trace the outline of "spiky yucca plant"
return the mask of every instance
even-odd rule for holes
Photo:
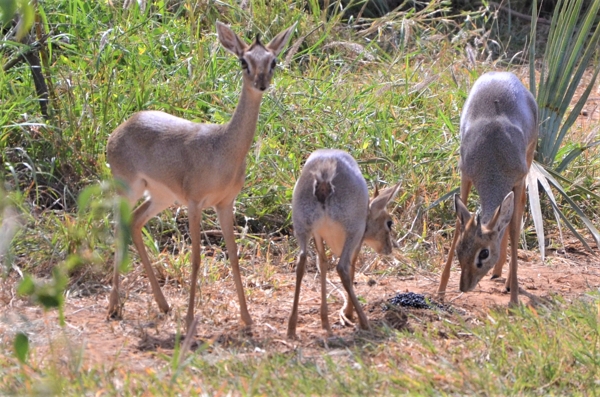
[[[539,187],[545,192],[551,203],[560,229],[561,220],[587,248],[591,250],[590,246],[560,209],[552,189],[556,190],[575,212],[591,233],[600,248],[600,234],[589,219],[561,184],[567,182],[594,199],[600,200],[598,195],[569,181],[560,174],[571,162],[587,149],[600,144],[600,140],[576,143],[576,147],[563,156],[559,154],[566,136],[576,120],[589,96],[600,70],[599,54],[600,26],[597,19],[600,8],[600,0],[589,1],[587,10],[583,11],[584,0],[559,0],[554,11],[546,48],[541,66],[539,83],[536,88],[535,64],[536,58],[535,44],[536,40],[537,1],[533,1],[530,52],[530,89],[538,102],[540,126],[538,147],[535,160],[527,177],[530,207],[543,260],[545,246]],[[593,77],[573,108],[568,109],[584,73],[591,66],[593,71]]]

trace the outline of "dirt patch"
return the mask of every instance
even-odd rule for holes
[[[163,289],[172,309],[168,315],[160,314],[142,274],[138,269],[127,276],[122,289],[127,292],[122,321],[107,321],[108,287],[96,286],[80,296],[67,296],[65,307],[65,327],[59,327],[57,312],[45,312],[25,300],[14,297],[15,277],[4,280],[2,298],[5,303],[0,310],[0,337],[4,346],[10,346],[15,333],[19,331],[28,333],[34,348],[34,360],[39,363],[53,356],[78,360],[84,368],[101,366],[107,369],[124,367],[134,372],[167,365],[177,341],[181,339],[188,294],[187,288],[167,284]],[[335,338],[327,338],[320,327],[320,289],[318,275],[310,272],[303,283],[299,308],[298,340],[286,339],[287,319],[292,305],[295,277],[293,270],[286,266],[273,275],[269,283],[246,283],[249,309],[254,321],[251,330],[241,326],[233,282],[230,278],[201,286],[202,294],[195,309],[199,322],[192,350],[201,347],[203,354],[219,354],[227,349],[246,354],[292,351],[301,348],[307,353],[355,345],[365,338],[366,334],[341,324],[339,311],[343,304],[342,287],[334,271],[329,272],[329,314]],[[536,304],[538,300],[557,294],[566,299],[574,299],[589,291],[600,287],[600,260],[584,250],[578,242],[572,240],[563,252],[552,251],[543,265],[536,251],[519,251],[519,283],[524,292],[519,297],[524,304]],[[420,322],[435,322],[450,314],[443,310],[436,310],[390,307],[389,300],[400,292],[413,292],[432,297],[439,281],[439,274],[417,272],[409,277],[356,274],[356,293],[366,301],[365,311],[376,331],[366,337],[373,339],[381,329],[408,329]],[[455,268],[451,275],[446,300],[453,312],[467,320],[485,318],[490,308],[508,305],[509,295],[503,291],[504,277],[493,281],[486,277],[473,292],[462,294],[458,292],[459,273]],[[505,265],[504,278],[508,269]]]

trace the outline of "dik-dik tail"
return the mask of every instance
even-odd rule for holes
[[[337,161],[331,157],[323,160],[318,169],[313,171],[314,180],[313,185],[313,194],[322,205],[325,206],[326,201],[335,191],[335,187],[333,184],[333,180],[336,174],[337,166]]]

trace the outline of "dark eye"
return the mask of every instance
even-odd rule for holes
[[[489,256],[489,251],[488,249],[484,249],[479,252],[479,258],[480,260],[484,260],[488,258]]]
[[[248,70],[248,64],[246,60],[242,58],[240,58],[240,62],[242,69]]]
[[[393,225],[393,221],[392,220],[388,220],[386,223],[386,224],[388,228],[389,229],[391,230]]]
[[[274,69],[275,68],[277,63],[276,60],[277,59],[273,59],[271,63],[271,69]]]

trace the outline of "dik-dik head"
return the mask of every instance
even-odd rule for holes
[[[394,198],[398,192],[401,184],[399,183],[393,187],[384,190],[380,193],[376,190],[374,195],[369,204],[369,209],[366,228],[364,238],[364,242],[370,247],[378,253],[386,255],[391,254],[394,245],[391,234],[393,222],[387,210],[387,206]]]
[[[459,223],[459,235],[456,247],[456,253],[461,268],[460,291],[465,292],[471,291],[488,271],[495,266],[499,258],[501,242],[504,232],[512,217],[514,206],[513,192],[511,190],[507,195],[490,220],[487,224],[482,224],[478,215],[471,215],[459,196],[455,194],[455,208]]]
[[[243,72],[244,85],[249,86],[263,93],[269,87],[277,62],[277,57],[287,43],[291,34],[295,28],[296,24],[280,33],[266,45],[261,44],[258,34],[253,43],[249,46],[227,26],[217,21],[216,25],[219,40],[224,47],[230,52],[237,56],[240,61]]]

